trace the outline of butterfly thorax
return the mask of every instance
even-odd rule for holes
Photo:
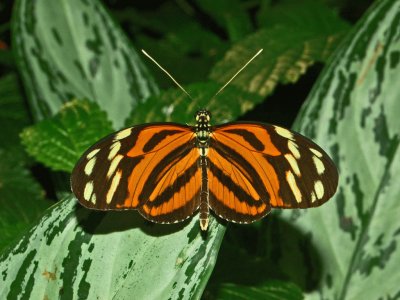
[[[209,146],[209,139],[211,130],[210,127],[210,123],[211,115],[209,111],[203,109],[198,111],[195,116],[196,122],[195,128],[196,140],[196,145],[199,149],[202,156],[206,156],[207,150]]]

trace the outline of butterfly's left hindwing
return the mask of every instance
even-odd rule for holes
[[[338,174],[335,165],[326,153],[317,145],[307,138],[297,133],[277,126],[258,123],[232,123],[213,127],[208,158],[210,166],[209,173],[210,206],[217,214],[226,219],[236,222],[247,223],[255,221],[267,213],[271,207],[290,208],[305,208],[319,206],[332,197],[336,190],[338,182]]]
[[[169,223],[179,221],[191,216],[198,207],[198,188],[200,180],[200,173],[197,167],[198,152],[194,142],[195,137],[191,127],[172,123],[161,123],[159,124],[147,124],[125,129],[115,133],[101,140],[86,151],[73,170],[71,178],[71,186],[74,193],[82,205],[92,209],[109,210],[138,209],[143,216],[152,221]]]

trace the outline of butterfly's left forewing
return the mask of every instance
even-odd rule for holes
[[[278,126],[258,123],[231,123],[214,127],[211,136],[209,155],[210,199],[210,206],[217,214],[226,219],[237,222],[248,223],[259,219],[273,207],[290,208],[307,208],[321,205],[334,195],[337,187],[338,179],[337,169],[327,154],[317,145],[304,136]]]
[[[115,133],[101,140],[86,151],[72,172],[71,181],[71,186],[80,203],[88,208],[106,210],[138,209],[144,217],[155,222],[161,222],[170,223],[179,221],[191,216],[198,207],[198,200],[200,173],[197,167],[198,153],[194,143],[195,137],[191,127],[172,123],[161,123],[157,124],[147,124],[125,129]]]

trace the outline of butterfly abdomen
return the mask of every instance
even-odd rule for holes
[[[199,216],[200,226],[202,230],[207,230],[208,225],[209,209],[209,197],[208,172],[208,168],[207,157],[205,156],[200,156],[199,161],[199,165],[201,169],[201,182],[200,199]]]

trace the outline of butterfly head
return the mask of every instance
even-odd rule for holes
[[[196,123],[199,124],[208,124],[210,122],[211,118],[211,113],[208,111],[204,109],[202,109],[198,111],[197,112],[195,115]]]
[[[196,122],[195,130],[196,132],[198,142],[202,144],[207,144],[207,143],[209,139],[210,129],[210,124],[211,116],[210,112],[204,109],[202,109],[197,112],[195,116]]]

